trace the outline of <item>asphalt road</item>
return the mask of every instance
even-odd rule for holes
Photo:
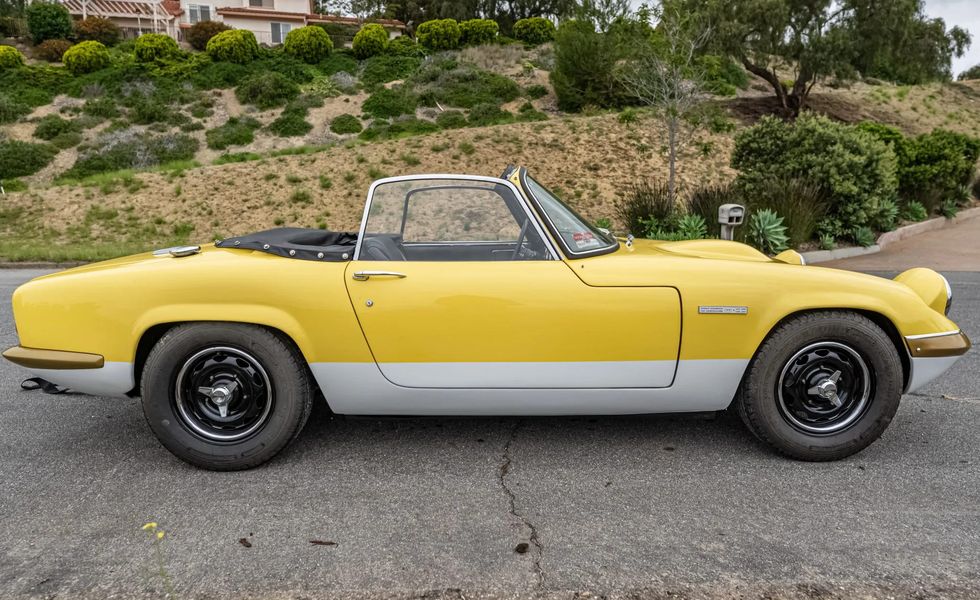
[[[154,520],[167,532],[161,555],[180,598],[391,597],[573,597],[576,592],[640,598],[725,598],[980,597],[980,353],[972,351],[941,381],[903,400],[899,414],[882,439],[861,454],[834,464],[807,464],[780,458],[756,442],[733,416],[546,419],[331,419],[325,410],[317,410],[300,438],[275,461],[254,471],[221,474],[197,470],[177,460],[157,443],[144,421],[138,401],[19,391],[22,370],[0,363],[0,598],[164,597],[153,547],[140,526]],[[949,273],[957,297],[952,317],[976,340],[980,340],[980,273]],[[0,270],[0,347],[16,343],[8,299],[16,284],[33,273]]]

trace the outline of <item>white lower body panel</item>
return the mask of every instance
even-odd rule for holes
[[[963,356],[953,356],[951,357],[913,357],[911,360],[911,373],[908,386],[904,393],[911,393],[918,390],[944,373],[956,363]]]
[[[31,373],[40,378],[80,393],[102,396],[117,397],[123,397],[134,388],[133,364],[129,362],[106,362],[102,368],[90,369],[30,369]]]
[[[493,388],[423,388],[398,386],[386,379],[375,363],[311,363],[311,369],[332,410],[339,414],[376,415],[449,415],[472,416],[517,415],[601,415],[712,411],[725,409],[733,398],[749,361],[745,359],[725,360],[691,360],[678,362],[673,386],[660,388],[594,388],[564,389],[523,387]],[[439,364],[427,364],[426,369],[439,368]]]
[[[615,388],[660,388],[669,387],[674,377],[677,364],[675,360],[654,361],[589,361],[567,362],[463,362],[441,363],[381,363],[380,368],[384,377],[397,386],[424,388],[436,386],[440,388],[500,388],[499,382],[506,382],[507,388],[607,388],[610,381],[615,382]]]

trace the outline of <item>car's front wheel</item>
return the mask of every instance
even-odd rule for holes
[[[297,350],[275,333],[258,326],[227,323],[195,323],[175,327],[166,333],[153,348],[146,361],[141,384],[142,405],[149,425],[163,445],[178,457],[199,467],[215,470],[234,470],[251,468],[271,459],[299,434],[310,413],[313,395],[306,366]]]
[[[903,386],[902,364],[894,344],[879,326],[863,315],[842,311],[823,311],[800,315],[781,324],[763,344],[750,364],[736,404],[739,413],[748,428],[759,438],[787,455],[801,460],[820,461],[840,459],[860,451],[879,438],[897,412]]]

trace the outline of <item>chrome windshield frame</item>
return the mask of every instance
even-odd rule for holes
[[[526,167],[519,167],[518,175],[521,186],[526,193],[526,197],[533,204],[535,211],[539,213],[545,222],[551,236],[560,246],[568,259],[577,259],[603,255],[613,253],[621,247],[619,241],[614,236],[612,245],[592,250],[582,251],[576,251],[571,248],[560,234],[549,214],[543,207],[539,199],[534,196],[527,181],[528,173]],[[580,217],[573,209],[572,212],[576,217]],[[565,203],[555,196],[562,204]]]
[[[379,179],[374,181],[369,188],[352,261],[358,261],[364,239],[372,202],[377,188],[384,184],[408,181],[427,180],[447,180],[483,182],[506,186],[512,193],[547,248],[551,257],[545,260],[561,261],[561,256],[550,237],[544,230],[538,217],[528,204],[524,194],[510,181],[499,178],[483,176],[439,173],[441,174],[418,174],[398,176]],[[448,262],[446,261],[413,261],[417,262]]]

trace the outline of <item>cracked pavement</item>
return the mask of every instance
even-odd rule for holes
[[[163,598],[143,522],[154,520],[167,532],[162,555],[181,598],[573,598],[590,594],[621,598],[977,598],[980,589],[980,352],[972,351],[945,378],[906,398],[884,437],[860,455],[835,463],[807,464],[780,458],[754,440],[733,415],[542,419],[333,419],[320,407],[296,443],[266,467],[242,473],[211,473],[186,466],[161,448],[146,425],[137,401],[19,391],[23,371],[4,362],[0,367],[0,598]],[[952,315],[974,340],[980,340],[980,273],[948,273],[957,295]],[[0,270],[0,346],[16,343],[8,299],[15,285],[33,273]]]

